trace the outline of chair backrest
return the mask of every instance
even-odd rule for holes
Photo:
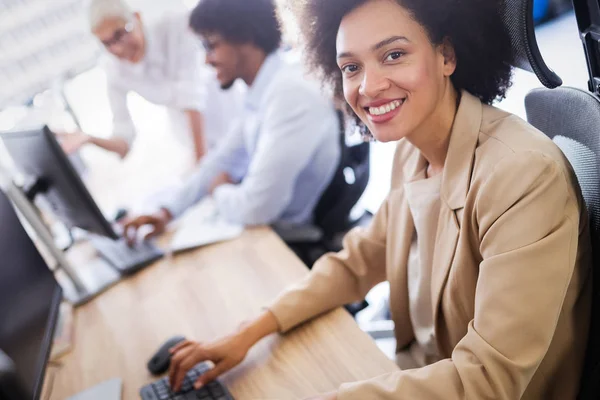
[[[325,238],[330,238],[336,234],[348,230],[351,224],[350,213],[362,195],[368,183],[370,174],[370,144],[365,142],[352,146],[347,145],[345,126],[343,115],[339,111],[338,116],[340,120],[340,137],[341,155],[340,162],[332,180],[320,199],[314,211],[314,223],[323,231]]]
[[[591,93],[573,88],[559,88],[554,90],[538,89],[528,94],[525,101],[528,120],[531,124],[543,132],[559,146],[573,167],[583,194],[590,220],[590,230],[592,238],[593,260],[593,293],[591,325],[586,354],[586,359],[579,399],[599,399],[600,393],[600,249],[600,99]]]
[[[571,88],[556,88],[562,84],[562,80],[547,66],[542,57],[536,41],[533,14],[533,0],[504,0],[504,22],[510,34],[515,58],[513,65],[518,68],[534,72],[543,85],[554,90],[538,89],[527,95],[525,103],[529,122],[550,137],[561,149],[572,165],[580,185],[589,215],[593,249],[593,299],[590,332],[586,352],[586,358],[578,400],[600,399],[600,268],[600,186],[600,101],[598,96],[600,89],[600,8],[598,0],[573,0],[576,17],[587,60],[589,75],[589,89],[591,93]]]
[[[542,57],[535,36],[534,15],[534,0],[504,0],[503,15],[504,23],[510,36],[514,55],[514,59],[513,66],[527,71],[534,72],[542,84],[549,88],[554,88],[562,85],[562,81],[560,77],[549,68]]]

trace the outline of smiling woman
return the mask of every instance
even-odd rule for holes
[[[323,400],[472,399],[519,399],[554,400],[576,398],[583,362],[590,315],[590,243],[588,222],[579,187],[568,161],[550,139],[522,120],[489,105],[496,99],[502,98],[510,84],[512,53],[509,39],[500,18],[500,0],[293,0],[291,4],[299,18],[308,59],[378,141],[397,142],[390,192],[368,228],[352,230],[345,238],[342,252],[321,257],[306,278],[280,295],[265,312],[226,338],[189,351],[216,362],[211,378],[236,366],[257,341],[276,330],[284,334],[300,324],[334,308],[363,299],[370,289],[384,280],[390,283],[390,312],[395,324],[398,366],[403,370],[367,381],[343,384],[334,392],[315,398]]]
[[[466,90],[487,104],[504,97],[510,85],[512,53],[509,39],[498,13],[498,1],[485,0],[428,2],[419,0],[383,1],[368,7],[369,16],[361,19],[347,15],[367,1],[363,0],[349,0],[340,2],[310,1],[293,1],[288,3],[297,17],[303,37],[309,63],[341,97],[344,81],[347,94],[355,83],[365,78],[359,63],[353,62],[351,55],[371,56],[369,61],[361,58],[361,62],[375,61],[381,63],[382,71],[389,65],[397,75],[402,74],[405,85],[414,85],[419,77],[428,78],[422,74],[432,71],[435,53],[459,61],[450,75],[450,80],[457,91]],[[361,107],[350,100],[349,104],[360,118]],[[430,101],[438,101],[435,97],[440,95],[437,91],[429,94]],[[400,27],[406,35],[394,36],[395,29]],[[399,3],[403,7],[389,7],[391,3]],[[341,26],[342,19],[347,16],[345,23]],[[422,109],[422,103],[415,108]],[[430,44],[429,49],[423,44]]]
[[[404,371],[370,381],[344,385],[323,399],[475,398],[516,399],[559,399],[576,397],[589,318],[590,256],[587,220],[578,185],[568,162],[552,141],[520,119],[490,106],[495,100],[503,98],[510,85],[513,53],[501,16],[502,0],[297,0],[289,3],[298,19],[308,62],[348,105],[349,110],[378,141],[398,142],[392,177],[392,190],[368,229],[347,234],[342,253],[321,258],[305,281],[280,296],[270,308],[282,333],[327,309],[362,298],[374,285],[383,280],[390,281],[390,309],[396,327],[397,363]]]

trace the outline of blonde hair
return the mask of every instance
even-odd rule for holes
[[[87,9],[88,11],[88,16],[91,30],[96,29],[101,22],[110,17],[122,18],[127,21],[131,20],[133,17],[133,12],[125,0],[89,0]]]

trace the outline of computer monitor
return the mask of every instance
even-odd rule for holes
[[[37,193],[46,197],[54,212],[68,228],[78,227],[89,232],[108,237],[116,240],[120,237],[103,215],[58,142],[55,135],[45,126],[40,128],[17,132],[9,132],[0,134],[6,148],[20,171],[36,180]]]
[[[3,260],[0,264],[0,398],[4,400],[39,399],[41,392],[57,319],[58,311],[62,296],[62,291],[44,260],[20,223],[15,211],[4,193],[0,191],[0,256]]]

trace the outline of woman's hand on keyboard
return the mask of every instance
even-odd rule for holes
[[[238,334],[234,334],[223,338],[212,343],[205,344],[187,340],[180,343],[170,350],[172,355],[169,372],[169,380],[171,389],[176,393],[180,390],[187,372],[201,362],[210,361],[214,364],[214,368],[204,374],[195,382],[194,386],[197,390],[204,385],[214,380],[219,376],[228,371],[243,361],[247,353],[253,344],[242,335]]]
[[[243,361],[252,346],[266,336],[278,331],[278,324],[276,318],[269,310],[265,310],[255,319],[241,325],[237,332],[214,342],[206,344],[190,341],[183,341],[170,350],[172,356],[169,371],[169,382],[173,391],[178,393],[188,371],[201,362],[210,361],[214,363],[214,368],[200,377],[195,383],[194,387],[198,389],[239,364]]]

